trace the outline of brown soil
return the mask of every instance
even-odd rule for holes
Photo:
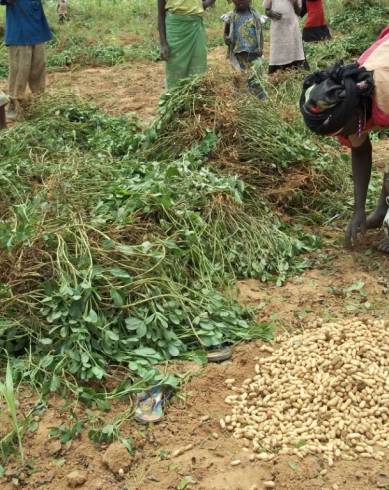
[[[92,100],[99,106],[111,114],[117,114],[131,112],[136,112],[142,119],[150,119],[155,113],[160,94],[164,86],[164,68],[162,63],[140,63],[136,65],[120,65],[108,68],[89,68],[76,71],[55,72],[48,75],[48,91],[55,94],[59,92],[72,90],[76,94]]]
[[[58,71],[49,73],[47,77],[48,92],[57,95],[71,91],[76,95],[81,96],[93,101],[100,107],[109,113],[114,115],[131,112],[135,112],[141,119],[148,120],[155,115],[160,95],[164,88],[164,64],[160,62],[139,62],[135,64],[126,64],[109,67],[86,68],[73,70]],[[212,50],[209,59],[209,66],[222,65],[227,65],[225,47],[220,47]],[[0,80],[0,89],[6,90],[7,85],[5,80]]]
[[[164,490],[182,488],[204,490],[244,490],[264,488],[264,481],[273,480],[277,490],[374,490],[389,485],[389,460],[381,462],[363,459],[356,461],[337,461],[330,469],[319,457],[308,457],[302,460],[289,456],[278,457],[271,462],[249,462],[249,454],[239,441],[220,429],[219,419],[230,411],[223,398],[229,393],[224,382],[226,378],[235,378],[238,384],[253,373],[256,356],[260,355],[261,341],[256,341],[236,346],[231,362],[201,366],[186,363],[179,366],[182,372],[193,371],[200,375],[191,378],[168,408],[163,422],[153,427],[144,427],[129,421],[122,426],[123,437],[133,437],[136,452],[132,461],[120,460],[120,450],[116,453],[118,461],[114,468],[131,466],[124,476],[112,472],[102,460],[108,446],[92,444],[85,432],[77,439],[59,447],[50,437],[50,429],[69,420],[69,407],[64,400],[52,397],[40,417],[38,429],[27,437],[25,443],[26,460],[31,461],[31,469],[19,469],[17,463],[11,461],[4,479],[0,481],[0,489],[8,490],[20,487],[27,489],[64,490],[68,487],[67,474],[77,470],[88,479],[80,488],[87,490]],[[275,323],[279,329],[304,328],[304,323],[318,316],[325,318],[356,316],[389,318],[389,258],[375,253],[371,247],[378,234],[370,232],[367,240],[352,251],[346,251],[335,243],[310,257],[311,267],[302,274],[288,280],[284,286],[278,287],[253,280],[240,281],[236,292],[240,302],[258,308],[258,320]],[[71,86],[75,92],[91,98],[111,113],[135,111],[142,117],[149,118],[154,114],[159,94],[163,87],[163,65],[145,63],[134,67],[123,66],[101,69],[96,68],[72,72],[49,74],[49,90],[56,93]],[[107,423],[128,407],[128,403],[115,403],[109,414],[100,413]],[[341,237],[341,230],[322,230],[329,242]],[[226,51],[219,49],[212,54],[211,63],[221,63]],[[171,457],[174,450],[189,445],[194,446],[179,457]],[[26,413],[31,405],[31,398],[21,399],[21,409]],[[198,483],[184,485],[184,477],[190,477]],[[84,413],[84,406],[75,406],[78,416]],[[231,466],[231,461],[241,460],[240,466]]]
[[[155,62],[145,62],[129,65],[120,65],[108,68],[88,68],[75,71],[56,72],[48,74],[48,92],[56,94],[62,91],[67,92],[71,90],[76,94],[92,100],[100,107],[111,114],[134,112],[144,120],[150,119],[155,115],[160,95],[164,88],[164,64]],[[217,48],[212,51],[209,61],[210,66],[225,63],[226,53],[225,48]]]
[[[128,421],[123,427],[123,435],[134,439],[136,451],[129,470],[122,479],[117,472],[112,473],[103,462],[107,446],[91,444],[86,434],[59,449],[49,438],[50,428],[66,421],[69,413],[62,400],[53,398],[41,417],[38,430],[27,438],[25,455],[33,462],[34,472],[25,480],[23,489],[65,490],[68,486],[66,475],[75,470],[86,473],[88,481],[80,487],[87,490],[109,489],[116,490],[127,488],[147,490],[176,489],[184,477],[190,476],[198,482],[187,487],[202,490],[248,490],[255,485],[262,490],[264,481],[273,480],[278,490],[309,490],[338,488],[344,490],[372,490],[389,483],[389,460],[381,462],[363,459],[356,461],[337,461],[330,469],[321,458],[309,457],[302,460],[289,456],[278,457],[271,462],[249,462],[249,454],[242,444],[220,429],[219,419],[230,411],[224,400],[228,392],[224,382],[228,378],[235,378],[238,384],[253,373],[256,356],[260,355],[261,340],[236,346],[232,361],[201,367],[185,363],[179,366],[182,373],[192,370],[198,374],[185,384],[182,392],[171,404],[162,423],[150,429]],[[281,288],[252,280],[240,281],[237,291],[240,302],[257,307],[259,321],[274,321],[280,328],[304,328],[305,322],[317,317],[328,318],[353,316],[389,318],[388,292],[389,288],[389,258],[371,252],[369,247],[375,237],[374,232],[367,242],[352,252],[331,246],[312,257],[315,262],[312,268],[286,282]],[[107,422],[126,408],[126,403],[115,404],[112,413],[103,415]],[[179,457],[169,457],[175,450],[190,444],[194,446]],[[128,466],[128,460],[118,458],[117,468]],[[4,481],[0,488],[6,490],[15,488]],[[242,463],[233,468],[230,463],[238,458]],[[75,411],[81,415],[84,408],[78,407]],[[12,473],[12,464],[8,470],[8,480]]]

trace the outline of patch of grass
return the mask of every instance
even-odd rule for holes
[[[21,464],[23,465],[25,460],[24,455],[24,451],[22,441],[22,424],[18,421],[17,405],[13,380],[13,376],[10,362],[8,358],[4,382],[0,382],[0,394],[4,399],[6,403],[8,415],[12,423],[12,431],[3,438],[0,442],[0,450],[4,459],[6,455],[6,448],[9,442],[9,440],[16,436]]]
[[[56,2],[50,1],[45,3],[45,10],[54,35],[53,39],[47,46],[47,63],[49,69],[54,69],[81,66],[109,66],[126,62],[135,62],[141,60],[149,60],[154,61],[159,58],[159,37],[157,29],[157,9],[156,2],[149,0],[84,0],[80,2],[71,2],[69,7],[70,21],[60,25],[57,20]],[[214,47],[223,43],[223,25],[220,19],[221,15],[231,7],[220,1],[205,14],[205,24],[207,28],[209,47]],[[8,63],[6,49],[3,44],[0,48],[0,77],[7,77]],[[0,11],[0,24],[4,22],[4,7]]]
[[[312,69],[322,69],[332,64],[338,59],[342,59],[346,62],[354,62],[375,40],[381,31],[387,24],[386,19],[389,18],[389,6],[386,1],[376,0],[372,0],[365,2],[355,1],[342,4],[330,9],[330,22],[331,28],[335,31],[333,39],[327,42],[315,43],[305,43],[305,49],[306,55]]]

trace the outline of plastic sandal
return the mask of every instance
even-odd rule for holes
[[[221,344],[216,346],[214,346],[211,351],[210,349],[207,353],[207,358],[208,362],[222,362],[231,358],[232,354],[232,347],[226,344]]]
[[[156,386],[145,392],[139,393],[136,398],[135,419],[138,422],[144,424],[160,422],[164,415],[163,408],[167,401],[172,395],[172,391],[160,386]]]

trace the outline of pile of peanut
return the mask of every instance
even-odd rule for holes
[[[224,400],[232,407],[232,413],[220,421],[220,426],[232,432],[235,438],[244,440],[246,447],[252,447],[251,459],[270,460],[277,454],[303,456],[310,454],[322,455],[331,467],[336,458],[351,460],[361,457],[382,460],[385,456],[383,449],[389,447],[389,330],[384,321],[370,320],[365,322],[355,319],[323,324],[320,320],[313,322],[303,333],[295,335],[283,335],[278,337],[274,349],[264,345],[262,355],[258,357],[253,378],[246,379],[241,387],[234,386],[234,379],[226,380],[226,384],[234,392]]]

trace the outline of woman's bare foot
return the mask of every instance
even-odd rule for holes
[[[385,253],[389,254],[389,237],[386,237],[377,245],[377,249],[382,252]]]
[[[369,229],[380,228],[382,225],[388,208],[386,206],[381,206],[377,207],[375,211],[370,214],[367,218],[366,223],[367,229]]]

